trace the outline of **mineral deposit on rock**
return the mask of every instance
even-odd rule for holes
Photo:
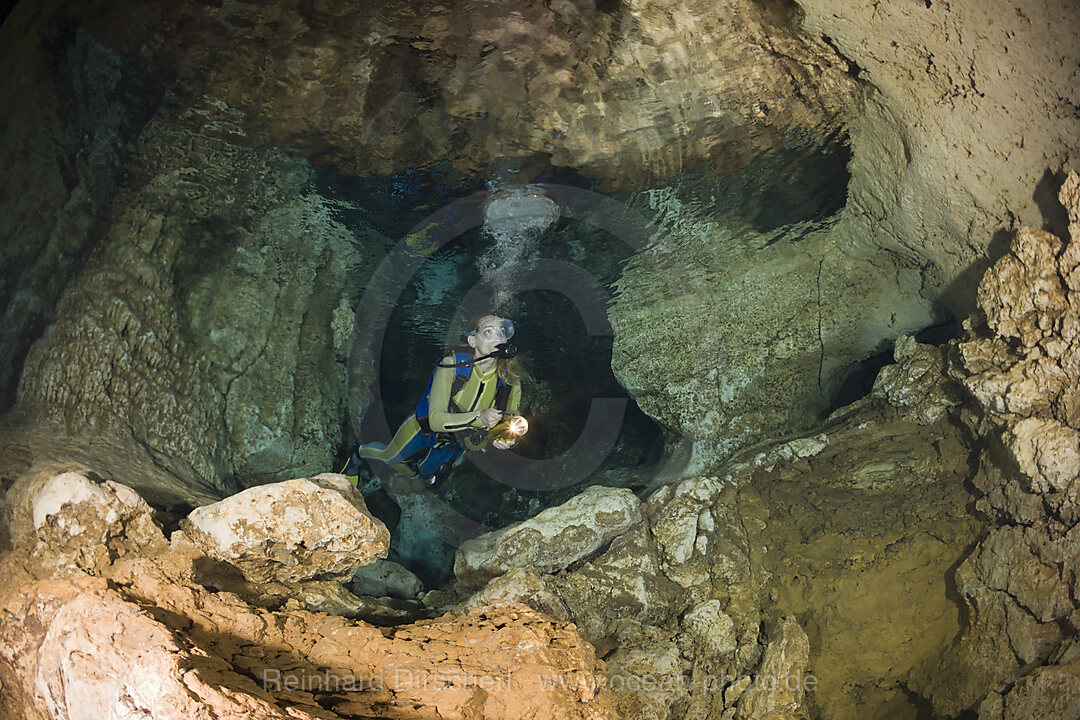
[[[182,524],[182,528],[202,550],[215,559],[236,565],[251,581],[275,580],[287,583],[317,577],[347,576],[356,568],[386,555],[389,547],[389,534],[383,523],[368,512],[362,496],[343,475],[323,474],[310,479],[299,479],[251,488],[217,503],[194,510]]]
[[[530,568],[544,573],[564,568],[576,561],[589,556],[642,519],[641,503],[632,491],[626,489],[593,486],[560,506],[547,509],[527,521],[467,541],[458,549],[454,569],[456,577],[465,584],[478,584],[515,568]]]

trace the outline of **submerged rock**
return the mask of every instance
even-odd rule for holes
[[[220,588],[203,552],[181,531],[167,544],[144,502],[129,488],[88,478],[81,474],[38,472],[19,480],[9,494],[9,519],[18,551],[0,554],[0,685],[0,716],[45,718],[138,717],[294,718],[309,720],[375,716],[393,708],[422,720],[550,716],[583,720],[615,719],[613,700],[593,651],[573,628],[515,603],[404,625],[422,612],[418,602],[364,602],[333,581],[292,582],[287,589],[278,580],[305,577],[321,561],[327,569],[386,548],[385,529],[374,527],[376,538],[359,550],[334,546],[363,540],[366,517],[360,497],[344,477],[329,475],[259,488],[211,508],[185,525],[204,542],[223,538],[200,533],[213,528],[236,541],[229,545],[251,577],[271,576],[269,581],[238,581]],[[237,543],[259,537],[289,544],[293,564],[283,562],[283,552],[261,562]],[[362,617],[392,630],[337,616]]]
[[[522,719],[543,716],[576,720],[614,720],[613,700],[592,649],[568,623],[557,623],[522,606],[489,609],[386,629],[297,607],[274,611],[247,604],[230,592],[213,592],[190,581],[192,557],[172,547],[151,555],[129,557],[115,565],[95,568],[106,577],[78,574],[66,579],[52,578],[50,569],[11,552],[0,558],[0,570],[11,582],[0,589],[0,676],[3,682],[0,710],[7,717],[85,718],[122,716],[164,718],[288,718],[328,720],[405,713],[420,720],[491,718]]]
[[[628,620],[644,625],[664,625],[685,606],[685,591],[661,572],[659,553],[654,535],[648,523],[642,523],[614,540],[605,552],[568,572],[561,573],[549,580],[549,584],[566,605],[571,619],[577,624],[583,635],[602,652],[616,646],[615,636],[621,623]]]
[[[511,603],[522,604],[560,620],[568,620],[572,615],[561,599],[551,590],[549,577],[527,569],[517,568],[494,579],[483,588],[458,606],[457,610],[466,611],[479,607]]]
[[[905,336],[898,339],[895,345],[893,355],[895,363],[882,368],[874,381],[872,395],[886,399],[906,419],[923,424],[929,425],[944,419],[949,409],[961,404],[963,398],[960,387],[946,376],[945,371],[947,364],[946,349],[917,342],[912,336]]]
[[[688,642],[697,643],[695,650],[703,650],[705,654],[717,659],[725,658],[734,654],[738,646],[733,622],[730,616],[722,611],[722,604],[715,598],[694,607],[683,616],[682,623]]]
[[[134,490],[118,483],[87,477],[88,473],[73,471],[54,473],[42,469],[26,474],[8,490],[5,500],[5,520],[12,544],[23,550],[29,549],[48,558],[60,571],[72,566],[91,572],[134,544],[146,550],[160,549],[165,543],[165,538],[153,518],[153,510]]]
[[[19,2],[3,24],[4,48],[41,44],[65,67],[60,93],[95,104],[62,130],[52,116],[38,124],[32,92],[3,94],[15,184],[38,177],[21,163],[54,163],[45,204],[4,192],[5,262],[0,295],[18,316],[0,346],[5,398],[20,364],[19,405],[0,429],[0,481],[36,474],[8,495],[15,552],[3,558],[0,624],[3,715],[154,714],[235,716],[610,717],[614,712],[595,654],[574,628],[520,607],[476,608],[466,615],[382,631],[306,608],[347,610],[351,600],[333,584],[310,584],[284,613],[245,604],[225,588],[211,587],[181,540],[168,548],[143,504],[88,472],[41,468],[76,455],[105,478],[135,478],[155,504],[206,503],[248,481],[278,480],[293,467],[325,466],[340,432],[342,361],[349,292],[363,281],[365,253],[312,184],[309,163],[272,146],[301,148],[348,171],[394,172],[443,159],[467,176],[487,178],[492,158],[512,157],[531,167],[565,167],[624,188],[698,167],[727,167],[756,184],[801,151],[842,146],[854,127],[850,207],[835,227],[742,235],[680,205],[676,189],[641,196],[674,233],[627,272],[614,314],[618,373],[651,415],[695,441],[691,469],[712,472],[657,491],[643,512],[632,502],[602,529],[588,516],[505,537],[463,574],[476,582],[498,574],[476,602],[522,600],[570,618],[608,655],[619,708],[632,717],[804,716],[807,705],[832,718],[912,712],[900,688],[926,695],[943,716],[979,707],[982,718],[1076,717],[1077,661],[1063,637],[1080,626],[1080,488],[1076,468],[1080,407],[1080,185],[1071,176],[1060,197],[1072,214],[1072,242],[1024,229],[977,293],[986,319],[968,322],[966,339],[945,353],[901,339],[874,401],[847,411],[850,423],[773,447],[762,464],[723,465],[738,448],[818,423],[852,367],[939,312],[930,300],[960,305],[994,230],[1043,220],[1036,178],[1077,151],[1075,7],[1067,1],[1020,9],[856,0],[838,14],[835,1],[694,3],[535,4],[508,20],[502,6],[356,8],[340,3],[156,5],[81,18],[73,4],[48,36],[16,37],[42,4]],[[207,551],[270,581],[340,573],[380,545],[339,549],[334,531],[358,509],[338,483],[282,516],[252,515],[250,528],[189,529]],[[143,59],[179,79],[167,106],[133,143],[147,113],[107,105],[128,90],[112,70]],[[791,673],[805,663],[805,644],[829,681],[811,698],[760,692],[744,678],[716,688],[684,683],[727,672]],[[963,486],[971,467],[991,529],[979,546]],[[761,662],[760,621],[796,612],[806,633],[784,622]],[[956,646],[942,653],[961,626],[945,578],[958,566],[954,580],[971,621]],[[333,668],[368,685],[347,695],[321,685]],[[961,408],[938,373],[942,362],[970,396]],[[10,64],[31,89],[53,71]],[[979,455],[944,424],[964,417]],[[126,60],[96,49],[91,30],[123,49]],[[45,101],[46,117],[85,104]],[[345,512],[301,528],[319,509]],[[28,266],[48,287],[15,278]]]
[[[1026,676],[1003,696],[992,693],[980,704],[978,720],[1026,720],[1030,718],[1071,718],[1080,717],[1080,660],[1074,659],[1068,662],[1038,668]]]
[[[39,463],[76,461],[98,474],[134,488],[158,508],[185,508],[207,504],[246,486],[301,476],[311,468],[330,468],[333,445],[340,441],[345,375],[343,347],[335,346],[334,313],[357,292],[346,280],[357,281],[364,275],[354,233],[332,218],[332,206],[311,187],[312,169],[306,161],[274,148],[245,149],[182,129],[175,115],[163,110],[143,128],[122,170],[126,179],[96,220],[95,250],[65,282],[54,320],[27,352],[14,410],[0,419],[0,473],[21,474],[20,457]]]
[[[197,509],[181,522],[181,527],[200,549],[212,558],[232,564],[241,570],[249,581],[290,583],[311,578],[349,577],[355,568],[385,556],[389,547],[389,534],[383,523],[368,512],[362,496],[343,475],[323,474],[310,479],[299,479],[251,488],[217,503]]]
[[[656,192],[656,214],[667,232],[648,251],[637,254],[619,280],[619,294],[610,314],[614,335],[612,370],[646,413],[694,446],[685,474],[713,474],[737,452],[750,445],[808,430],[826,415],[858,370],[856,362],[880,353],[892,340],[932,323],[936,310],[919,296],[919,274],[894,268],[890,257],[851,258],[841,251],[828,229],[814,228],[797,241],[763,235],[741,226],[721,227],[689,208],[676,207],[672,191]]]
[[[620,717],[626,719],[664,718],[670,716],[680,716],[690,697],[685,675],[688,665],[680,653],[674,632],[670,629],[626,621],[616,625],[615,650],[605,657],[610,686],[615,697]]]
[[[739,698],[737,720],[805,720],[808,715],[802,703],[807,689],[814,690],[813,684],[808,688],[806,684],[810,650],[807,635],[793,617],[786,617],[770,641],[758,673],[749,687]]]
[[[9,602],[4,605],[10,617],[0,624],[0,633],[7,642],[18,627],[10,619],[20,618],[24,635],[17,643],[1,642],[3,658],[25,678],[20,682],[4,677],[4,693],[24,701],[19,717],[31,712],[54,718],[150,717],[163,720],[179,720],[211,713],[217,718],[238,720],[255,716],[270,718],[304,718],[310,720],[323,716],[301,710],[295,714],[276,704],[248,678],[237,673],[232,667],[184,641],[151,614],[107,588],[104,580],[71,582],[42,582],[32,587],[34,602]]]
[[[1046,717],[1072,717],[1064,707],[1038,696],[1039,688],[1049,690],[1057,680],[1037,681],[1070,677],[1073,671],[1054,665],[1033,672],[1033,667],[1050,662],[1077,617],[1076,591],[1080,568],[1073,526],[1080,517],[1080,405],[1080,275],[1080,177],[1070,172],[1058,197],[1070,215],[1068,243],[1045,231],[1024,229],[1015,236],[1010,251],[988,271],[979,287],[979,304],[985,316],[966,323],[967,335],[956,347],[949,373],[965,385],[972,407],[963,416],[973,433],[986,439],[974,483],[984,494],[977,505],[994,520],[994,526],[956,571],[956,584],[972,620],[934,670],[912,685],[931,698],[937,712],[950,715],[975,706],[987,717],[1016,716],[1016,698],[1046,709]]]
[[[643,518],[640,501],[629,489],[593,486],[562,505],[545,510],[529,520],[467,541],[460,546],[455,558],[454,571],[458,580],[467,585],[479,585],[514,568],[528,568],[543,572],[550,572],[564,568],[581,559],[590,556]]]
[[[294,587],[283,607],[287,609],[300,609],[357,619],[379,626],[399,625],[430,616],[421,603],[386,597],[377,598],[367,595],[357,595],[337,580],[301,582]]]
[[[354,593],[376,597],[392,597],[402,599],[416,598],[423,591],[423,584],[416,576],[402,565],[384,558],[381,558],[355,569],[348,584]]]

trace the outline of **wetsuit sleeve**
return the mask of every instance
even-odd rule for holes
[[[453,432],[470,427],[478,427],[479,412],[475,411],[462,413],[455,413],[449,412],[450,394],[456,369],[452,367],[438,367],[435,372],[429,399],[429,414],[428,421],[433,431],[440,432]],[[454,362],[454,355],[448,356],[449,362]]]

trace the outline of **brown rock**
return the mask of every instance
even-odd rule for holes
[[[1001,337],[1018,339],[1024,348],[1033,348],[1060,331],[1062,317],[1068,310],[1069,306],[1057,267],[1057,258],[1063,246],[1060,239],[1048,232],[1021,228],[1011,244],[1011,253],[1000,260],[986,273],[978,288],[978,301],[991,329]]]
[[[354,593],[378,597],[393,597],[403,599],[414,599],[423,591],[423,584],[415,575],[402,565],[386,559],[378,559],[373,562],[357,568],[348,584]]]
[[[1067,588],[1062,582],[1058,569],[1044,564],[1033,549],[1033,545],[1045,542],[1046,538],[1045,532],[1013,526],[1007,526],[993,531],[987,539],[982,542],[969,560],[976,576],[990,588],[1005,592],[1033,614],[1042,622],[1049,622],[1065,617],[1073,607]]]
[[[576,623],[585,637],[603,651],[613,646],[613,638],[622,620],[631,620],[646,625],[664,625],[683,606],[685,592],[661,573],[656,544],[649,527],[643,523],[613,541],[609,549],[596,558],[568,572],[552,578],[550,584],[568,609],[568,617]]]
[[[759,671],[753,682],[739,699],[737,718],[741,720],[760,720],[764,718],[807,718],[808,714],[802,703],[807,688],[807,671],[810,649],[806,634],[792,616],[784,619],[771,638]]]
[[[1063,641],[1061,623],[1076,615],[1076,538],[1069,530],[1080,517],[1077,507],[1080,466],[1080,436],[1076,429],[1080,307],[1076,290],[1076,224],[1080,216],[1077,191],[1080,179],[1071,172],[1058,196],[1070,215],[1069,244],[1044,231],[1020,230],[1009,252],[987,273],[979,287],[979,301],[987,322],[966,325],[970,338],[958,345],[959,365],[951,371],[960,377],[982,410],[968,425],[989,438],[974,482],[986,495],[978,505],[994,511],[998,524],[956,571],[957,588],[969,605],[972,618],[969,627],[941,661],[942,678],[930,681],[928,694],[940,712],[955,713],[980,701],[980,718],[1016,717],[1018,712],[1050,717],[1068,706],[1045,693],[1057,693],[1067,698],[1070,670],[1044,668],[1024,674],[1053,655]],[[1024,710],[1015,701],[1023,696]],[[1001,698],[1012,683],[1017,686]]]
[[[166,720],[195,717],[210,710],[216,717],[241,719],[257,715],[270,718],[286,718],[294,716],[277,705],[250,680],[180,639],[143,609],[125,601],[117,594],[99,585],[42,582],[32,588],[36,603],[7,602],[1,631],[7,637],[14,629],[15,617],[27,633],[20,650],[5,644],[4,660],[24,675],[20,688],[9,680],[5,690],[26,692],[34,700],[24,710],[55,718],[115,717],[118,713]],[[301,710],[298,717],[315,717]]]
[[[1038,668],[1022,680],[1004,696],[1002,720],[1025,720],[1029,718],[1038,718],[1048,720],[1069,720],[1080,716],[1080,661],[1075,660],[1063,665],[1054,665]],[[979,720],[983,720],[981,709]]]
[[[883,367],[874,382],[873,394],[884,398],[907,419],[924,424],[933,424],[944,417],[949,408],[960,404],[962,399],[959,390],[944,374],[946,363],[944,349],[920,343],[908,335],[897,340],[894,350],[895,364]]]
[[[966,272],[984,260],[996,230],[1016,226],[1043,227],[1046,206],[1054,201],[1032,192],[1046,181],[1046,172],[1076,162],[1080,119],[1057,104],[1057,97],[1078,97],[1073,71],[1080,59],[1080,50],[1071,39],[1080,20],[1080,9],[1067,1],[1024,7],[1019,16],[1014,6],[983,7],[978,19],[957,3],[882,3],[871,0],[854,0],[838,12],[835,0],[800,0],[804,27],[829,37],[842,54],[858,65],[860,76],[872,89],[860,118],[851,124],[853,155],[845,224],[851,250],[885,246],[902,257],[932,259],[920,269],[926,295],[940,297],[961,318],[973,310],[974,291],[982,272]],[[997,28],[999,42],[985,42],[987,27]]]
[[[349,577],[355,568],[385,556],[389,548],[389,534],[382,522],[370,515],[361,495],[343,475],[323,474],[310,479],[299,479],[251,488],[212,505],[196,509],[180,524],[185,533],[210,557],[237,566],[250,581],[264,582],[273,580],[286,583],[317,577]]]
[[[615,717],[613,702],[594,652],[570,624],[555,621],[519,604],[384,629],[360,622],[297,608],[271,611],[245,603],[235,593],[210,591],[196,583],[200,557],[181,542],[144,556],[130,553],[105,570],[108,580],[76,572],[64,581],[48,578],[53,569],[33,556],[13,552],[0,556],[0,569],[10,582],[0,588],[0,708],[7,716],[84,718],[115,715],[116,708],[155,717],[293,717],[311,720],[405,712],[420,720],[535,717],[537,711],[549,717],[594,720]]]
[[[386,626],[404,624],[420,618],[430,616],[419,602],[411,602],[389,598],[376,598],[369,596],[357,596],[339,582],[332,580],[325,581],[307,581],[296,584],[290,588],[290,597],[283,606],[288,610],[301,609],[362,620],[375,625]]]
[[[642,720],[683,715],[689,696],[689,689],[686,679],[688,665],[680,653],[672,630],[625,620],[617,625],[616,650],[606,658],[608,679],[620,717],[629,720]]]
[[[564,568],[576,561],[591,555],[642,519],[641,503],[629,489],[592,486],[562,505],[547,509],[526,521],[464,542],[459,548],[454,561],[454,573],[459,580],[467,585],[477,585],[514,568],[527,568],[542,572],[550,572]]]
[[[8,490],[5,509],[6,521],[14,545],[23,551],[33,550],[59,569],[72,565],[89,572],[96,572],[107,566],[115,556],[138,550],[150,551],[164,547],[165,538],[153,518],[153,511],[140,496],[128,487],[111,481],[93,480],[82,472],[73,471],[56,473],[33,468]]]
[[[459,611],[466,612],[475,608],[511,603],[525,605],[559,620],[570,620],[570,613],[562,600],[550,589],[548,576],[517,567],[506,574],[492,580],[481,590],[470,597],[458,606]]]
[[[1005,442],[1020,470],[1029,479],[1032,491],[1042,494],[1065,491],[1080,478],[1080,432],[1068,427],[1053,419],[1025,418],[1011,427],[1006,435]]]

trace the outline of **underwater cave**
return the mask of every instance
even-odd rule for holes
[[[15,718],[183,717],[777,719],[1074,718],[1080,715],[1080,552],[1080,177],[1080,9],[1067,0],[1016,3],[741,0],[359,3],[346,0],[73,2],[0,2],[0,308],[0,562],[7,577],[0,631],[0,715]],[[420,428],[394,461],[350,456],[393,443],[396,428]],[[512,403],[529,428],[514,439],[484,411]],[[493,320],[503,344],[485,356],[476,318]],[[456,350],[469,360],[439,375],[438,364]],[[444,431],[434,411],[468,418]]]

